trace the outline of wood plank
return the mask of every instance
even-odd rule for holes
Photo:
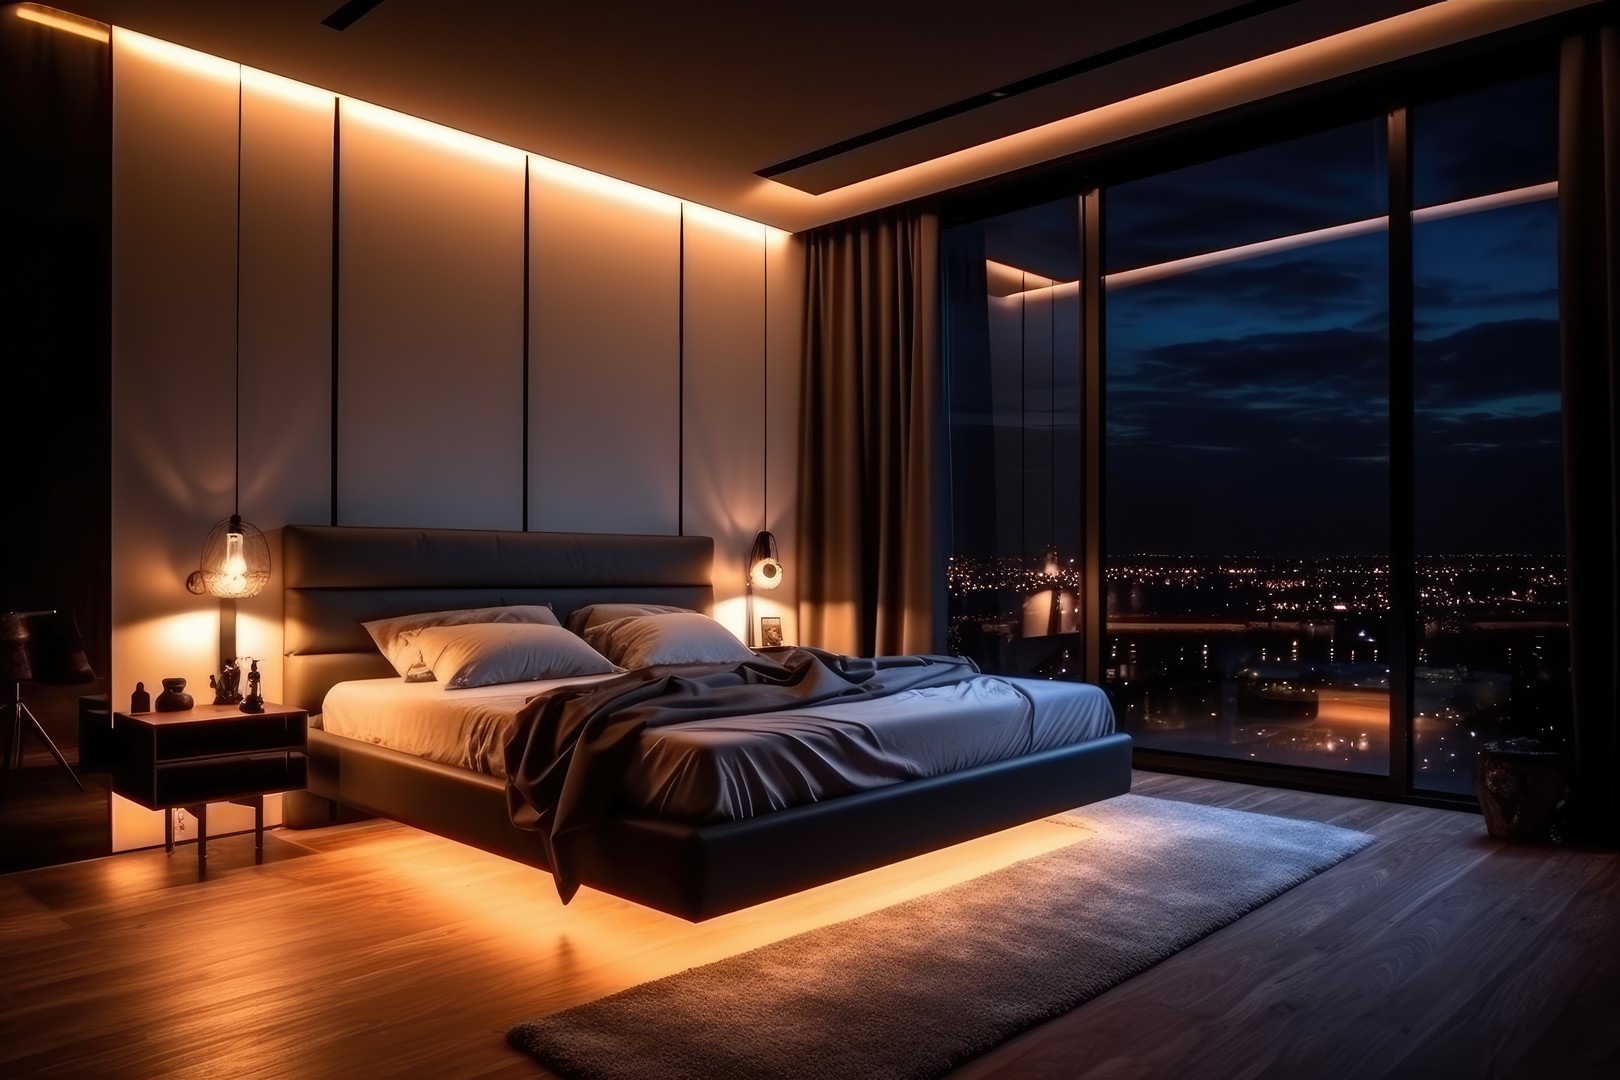
[[[503,1042],[509,1024],[895,902],[1086,837],[1086,831],[1043,822],[695,926],[586,889],[565,909],[543,873],[388,821],[268,836],[265,866],[255,868],[248,836],[210,842],[210,880],[197,884],[189,852],[142,851],[0,878],[0,1074],[145,1077],[334,1075],[537,1076],[539,1069]],[[1549,1069],[1566,1076],[1610,1075],[1620,1044],[1609,1014],[1620,985],[1620,867],[1613,852],[1503,845],[1487,839],[1476,815],[1181,777],[1139,773],[1138,793],[1332,822],[1373,833],[1375,845],[1091,1002],[996,1049],[954,1075],[1514,1075]]]

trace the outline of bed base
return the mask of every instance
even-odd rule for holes
[[[1129,791],[1132,740],[1117,734],[935,777],[901,783],[734,822],[697,826],[648,817],[613,817],[594,829],[580,852],[581,879],[591,887],[696,922]],[[549,869],[535,834],[510,825],[503,780],[428,761],[359,741],[311,730],[308,749],[308,792],[342,806],[388,817],[527,864]],[[326,814],[294,799],[288,818],[293,826],[324,823]]]

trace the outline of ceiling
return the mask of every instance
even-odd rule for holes
[[[823,0],[803,5],[647,3],[573,4],[495,0],[457,6],[438,0],[384,0],[341,33],[322,24],[342,0],[58,0],[67,10],[391,108],[703,204],[794,231],[958,184],[965,172],[907,168],[931,159],[1426,5],[1425,0],[1140,0],[1134,3],[1027,2],[1018,6],[909,0]],[[928,123],[767,180],[757,173],[767,167],[1056,69],[1112,51],[1113,62]],[[1487,0],[1455,0],[1438,6],[1536,9],[1574,6],[1572,2],[1492,4]]]

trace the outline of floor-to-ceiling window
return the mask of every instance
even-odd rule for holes
[[[1148,751],[1352,773],[1389,791],[1469,793],[1479,743],[1511,734],[1562,738],[1568,702],[1556,286],[1555,90],[1548,73],[1416,101],[1400,109],[1102,187],[1097,230],[1083,237],[1077,196],[955,225],[943,237],[952,510],[949,626],[952,648],[999,672],[1078,679],[1086,663],[1110,691],[1122,726]],[[1086,490],[1082,434],[1088,421],[1104,430],[1100,490]],[[1094,581],[1086,578],[1084,507],[1103,521]],[[1391,193],[1410,192],[1411,214],[1390,227]],[[1079,597],[1101,590],[1090,642]],[[1104,330],[1088,337],[1080,325],[1090,309]],[[1103,393],[1082,400],[1088,373]]]
[[[1144,747],[1378,773],[1388,769],[1389,379],[1385,140],[1382,121],[1368,120],[1117,186],[1106,191],[1106,676],[1122,726]]]
[[[948,301],[945,306],[953,516],[948,625],[950,647],[994,672],[1079,677],[1077,592],[1080,548],[1080,490],[1078,305],[1079,241],[1074,199],[1066,199],[948,230],[941,245]]]
[[[1562,738],[1570,709],[1557,295],[1556,87],[1552,76],[1541,74],[1412,107],[1414,318],[1414,532],[1417,569],[1412,768],[1417,789],[1470,792],[1478,744],[1509,735]]]

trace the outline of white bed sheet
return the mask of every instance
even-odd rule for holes
[[[985,676],[954,685],[903,692],[887,698],[672,725],[643,732],[620,797],[629,807],[697,824],[733,820],[912,779],[933,776],[1112,734],[1115,717],[1103,692],[1091,685]],[[557,687],[602,681],[611,675],[446,691],[437,684],[385,679],[341,683],[331,688],[323,708],[322,726],[332,734],[359,739],[454,766],[505,777],[504,752],[520,709],[536,696]]]
[[[505,778],[504,750],[513,733],[519,710],[537,695],[565,686],[589,684],[616,677],[609,674],[446,690],[439,682],[408,683],[398,677],[342,682],[333,686],[324,699],[320,726],[329,733],[368,742],[427,759]]]

